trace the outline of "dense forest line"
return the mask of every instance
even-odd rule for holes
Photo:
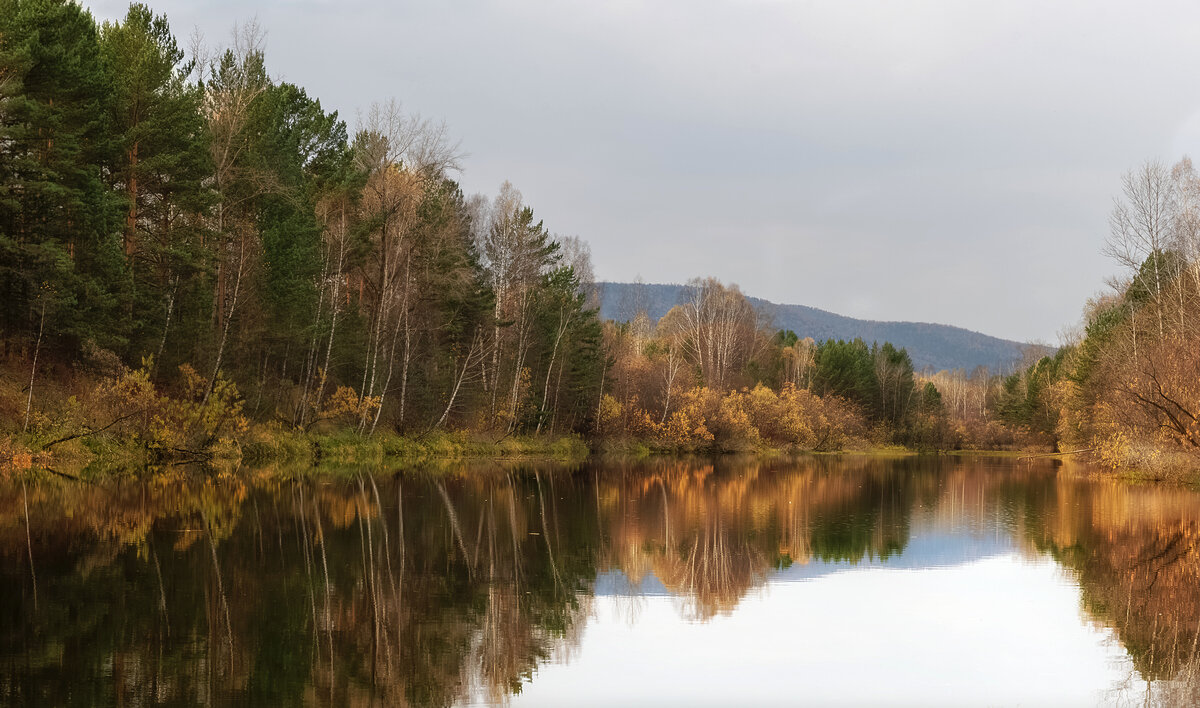
[[[654,346],[628,327],[599,321],[586,242],[552,234],[513,186],[504,183],[495,197],[466,196],[454,180],[462,154],[444,126],[403,111],[395,101],[374,104],[355,131],[298,86],[271,78],[257,28],[236,29],[231,46],[217,52],[182,51],[165,18],[136,3],[121,22],[98,24],[82,6],[59,0],[5,0],[0,36],[3,89],[0,117],[0,291],[6,305],[0,319],[6,366],[5,421],[36,450],[100,431],[136,440],[163,454],[196,453],[226,439],[244,443],[253,426],[290,431],[348,431],[367,438],[381,432],[420,436],[435,430],[483,431],[494,437],[521,434],[642,435],[690,445],[712,442],[703,420],[707,398],[759,382],[777,389],[785,385],[779,363],[795,348],[795,336],[774,339],[740,293],[713,281],[696,281],[691,301],[660,328],[679,330]],[[629,426],[630,390],[643,384],[622,350],[631,342],[671,362],[660,430]],[[849,402],[803,395],[829,423],[811,440],[798,438],[804,421],[770,438],[806,446],[835,446],[858,426],[858,409]],[[846,370],[821,393],[856,395]],[[829,357],[821,362],[859,367],[860,359]],[[799,394],[789,389],[781,400],[796,406]],[[882,416],[882,403],[858,401]],[[900,421],[893,402],[889,422]]]
[[[0,433],[0,458],[24,468],[55,454],[97,452],[105,440],[131,443],[159,458],[304,448],[318,436],[370,443],[383,453],[407,449],[381,440],[453,440],[450,447],[567,435],[621,448],[701,451],[770,448],[829,450],[895,444],[918,448],[1088,448],[1113,465],[1145,465],[1200,446],[1195,315],[1200,284],[1200,182],[1188,162],[1169,170],[1153,164],[1128,177],[1108,248],[1129,271],[1114,295],[1091,303],[1079,341],[1006,377],[987,370],[917,371],[907,351],[885,342],[823,340],[779,328],[736,287],[710,278],[688,282],[676,306],[655,322],[643,310],[627,323],[601,320],[587,242],[551,232],[515,187],[505,182],[494,197],[465,194],[456,180],[463,154],[445,126],[385,101],[374,104],[353,129],[299,86],[271,77],[257,26],[236,28],[228,48],[182,50],[165,17],[135,3],[120,22],[97,23],[87,9],[66,0],[0,0]]]
[[[228,49],[188,58],[163,17],[136,3],[121,22],[99,24],[78,4],[56,0],[6,0],[0,10],[0,183],[0,297],[5,303],[0,323],[7,360],[26,363],[24,407],[13,394],[3,419],[52,437],[112,423],[162,448],[195,449],[261,420],[304,431],[329,422],[367,436],[383,428],[412,434],[449,426],[510,432],[583,429],[593,416],[603,371],[600,322],[586,300],[590,275],[587,247],[578,239],[551,235],[516,188],[506,183],[493,199],[466,196],[452,177],[462,156],[443,126],[385,102],[373,105],[355,132],[301,87],[270,78],[258,29],[242,26]],[[64,407],[37,389],[72,377],[103,382]]]

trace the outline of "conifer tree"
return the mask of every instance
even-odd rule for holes
[[[6,84],[0,129],[6,139],[0,145],[5,187],[0,204],[0,289],[5,297],[3,328],[8,332],[37,332],[40,310],[46,311],[46,331],[73,347],[89,337],[111,346],[122,343],[121,328],[116,324],[117,300],[109,284],[120,281],[123,267],[119,230],[120,200],[106,187],[104,177],[113,168],[117,145],[111,119],[113,76],[102,54],[95,22],[89,12],[67,0],[6,0],[0,7],[0,32]]]

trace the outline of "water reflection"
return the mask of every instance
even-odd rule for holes
[[[1174,487],[1137,487],[1062,473],[1051,464],[979,459],[847,457],[764,462],[732,459],[563,468],[475,466],[446,470],[282,476],[275,471],[214,478],[178,471],[141,483],[95,485],[62,480],[0,486],[0,703],[19,705],[171,705],[218,704],[443,705],[531,700],[555,686],[557,667],[592,667],[605,639],[649,646],[670,616],[693,629],[671,628],[671,642],[719,656],[757,638],[729,632],[763,612],[808,611],[806,646],[838,646],[832,635],[849,620],[817,622],[812,617],[842,611],[848,594],[912,587],[917,599],[973,577],[959,592],[979,616],[1002,615],[986,583],[1015,583],[1004,593],[1038,602],[1037,583],[1060,584],[1077,608],[1068,613],[1045,598],[1045,626],[1059,623],[1113,637],[1123,665],[1097,667],[1126,678],[1108,698],[1119,701],[1153,700],[1190,704],[1200,619],[1196,517],[1200,495]],[[913,616],[938,635],[937,606],[874,607],[879,632],[917,631],[892,625],[889,617]],[[1038,636],[1014,652],[1037,652]],[[662,668],[663,677],[687,680],[687,674]],[[980,656],[1000,649],[972,645]],[[571,690],[587,694],[577,675]]]

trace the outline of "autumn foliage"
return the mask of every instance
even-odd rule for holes
[[[819,396],[788,383],[778,393],[760,383],[756,387],[731,391],[722,395],[707,387],[693,387],[680,393],[673,411],[662,422],[656,422],[635,397],[623,404],[611,395],[606,395],[600,407],[600,423],[606,436],[637,438],[661,447],[680,450],[722,449],[739,450],[761,447],[792,448],[807,450],[838,450],[863,441],[867,435],[867,425],[855,405],[835,396]]]

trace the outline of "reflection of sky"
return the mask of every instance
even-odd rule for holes
[[[955,533],[944,530],[930,530],[925,532],[917,532],[909,539],[902,552],[885,559],[870,555],[857,562],[823,562],[814,558],[807,563],[795,563],[789,568],[772,572],[768,578],[769,584],[817,579],[836,572],[853,569],[876,568],[903,569],[925,569],[954,566],[1013,552],[1016,548],[1008,534],[981,534]],[[612,570],[600,573],[595,584],[595,595],[662,595],[670,593],[655,576],[648,574],[635,584],[620,571]]]
[[[689,619],[666,588],[650,573],[634,585],[621,571],[608,571],[597,577],[595,606],[580,644],[568,661],[543,663],[513,702],[518,706],[597,705],[844,705],[1005,705],[1050,706],[1095,705],[1115,695],[1109,692],[1135,672],[1111,630],[1096,627],[1081,614],[1079,588],[1049,558],[1030,559],[1019,551],[1007,533],[920,523],[900,554],[886,559],[867,557],[857,563],[812,561],[769,573],[763,588],[750,591],[731,612],[700,623]]]
[[[894,559],[801,576],[808,582],[773,582],[744,598],[732,613],[699,624],[683,618],[672,598],[650,594],[634,603],[614,593],[598,597],[580,646],[568,663],[543,664],[513,702],[518,706],[599,705],[1010,705],[1051,706],[1096,705],[1116,683],[1133,671],[1111,632],[1086,623],[1079,610],[1079,591],[1051,560],[1027,560],[1014,550],[992,552],[982,545],[974,558],[960,553],[945,539],[932,538],[905,551],[929,552],[927,565]]]

